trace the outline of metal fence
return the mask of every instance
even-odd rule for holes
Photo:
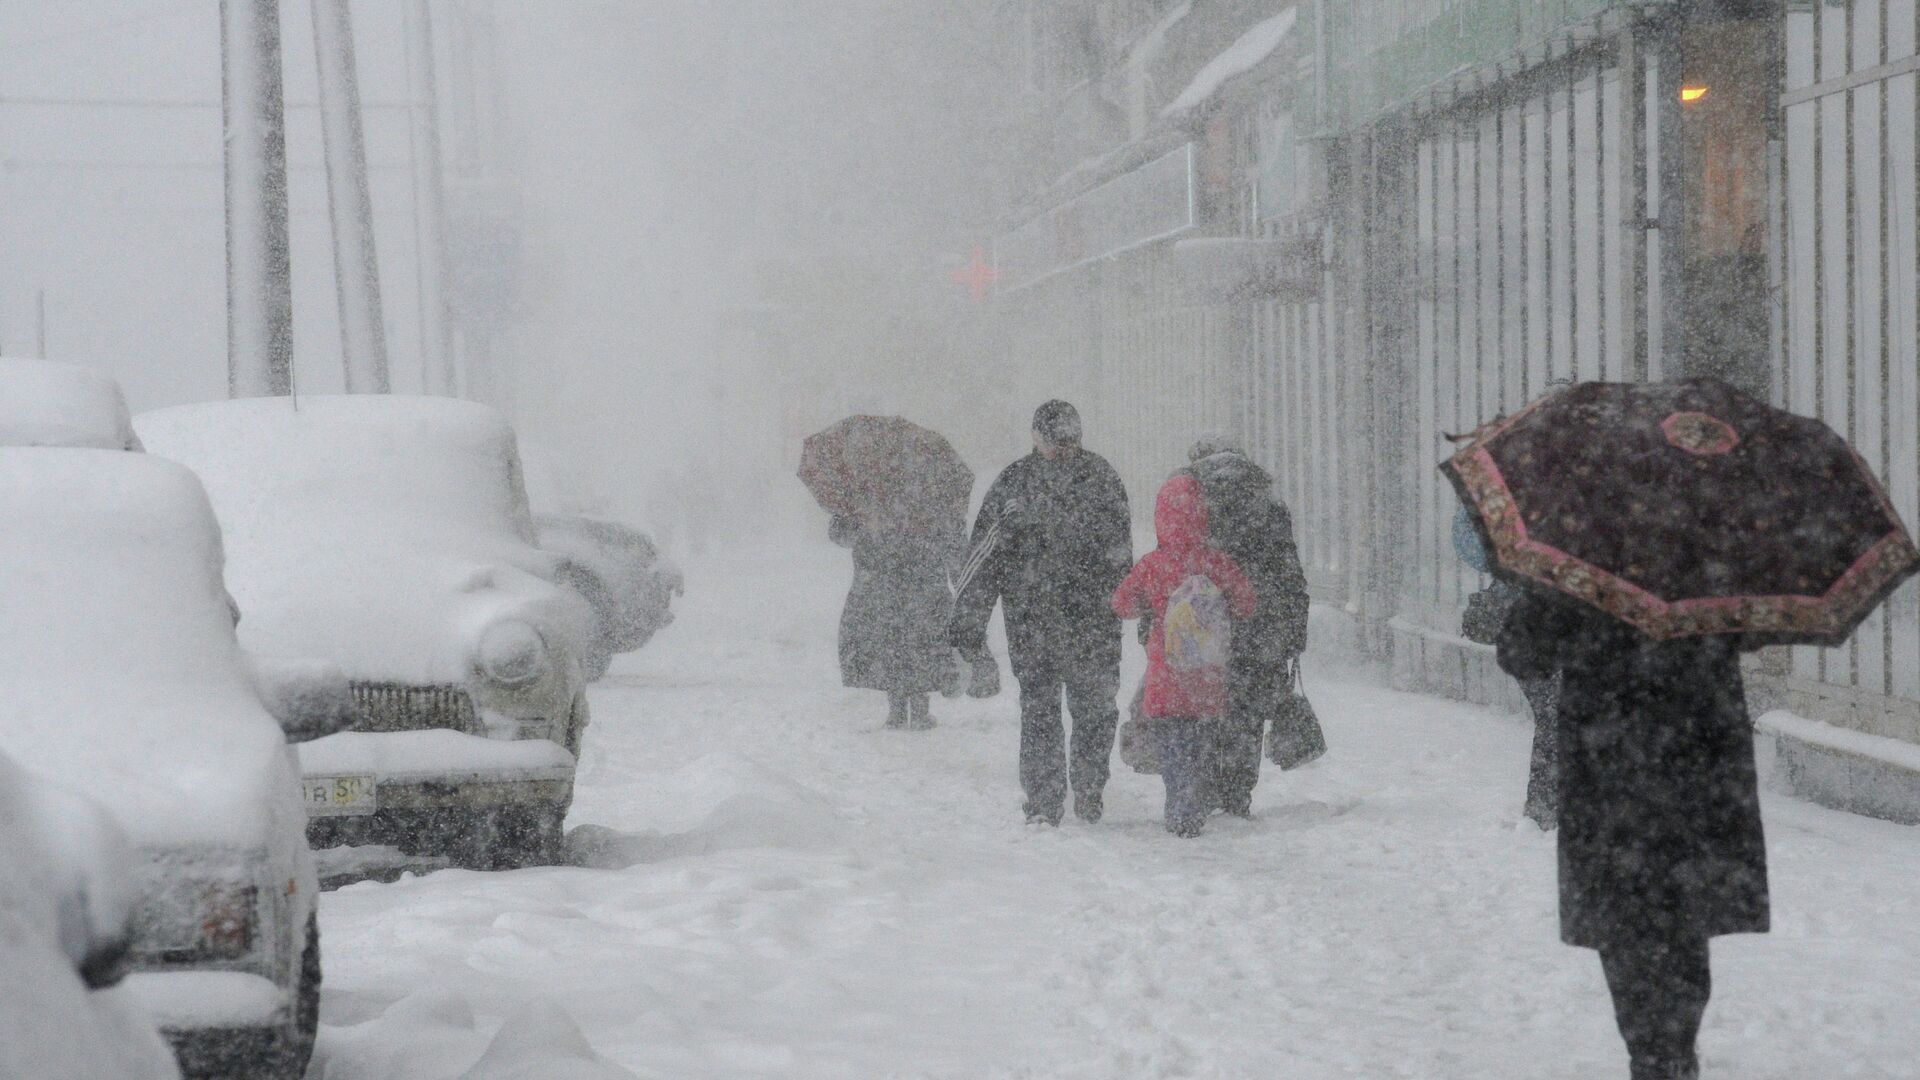
[[[1414,518],[1409,555],[1418,566],[1403,577],[1402,614],[1436,630],[1454,626],[1465,597],[1483,584],[1452,552],[1451,525],[1458,502],[1434,466],[1452,449],[1446,435],[1464,433],[1519,406],[1556,380],[1625,379],[1658,374],[1657,340],[1644,364],[1632,339],[1635,265],[1623,226],[1629,184],[1648,170],[1636,147],[1654,144],[1645,92],[1628,93],[1611,48],[1595,48],[1563,58],[1553,71],[1423,121],[1403,142],[1403,216],[1410,229],[1405,296],[1412,324],[1403,361],[1408,395],[1404,486]]]
[[[1916,124],[1920,106],[1920,16],[1914,0],[1860,0],[1847,4],[1793,0],[1785,15],[1783,87],[1784,141],[1779,189],[1779,333],[1774,384],[1780,405],[1825,421],[1845,435],[1885,481],[1899,511],[1910,527],[1920,518],[1920,299],[1920,250],[1916,227],[1920,182],[1916,169]],[[1839,650],[1796,649],[1792,669],[1795,682],[1920,699],[1920,588],[1909,583]],[[1906,736],[1920,738],[1918,721]]]

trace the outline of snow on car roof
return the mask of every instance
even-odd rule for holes
[[[530,543],[532,532],[513,431],[503,416],[485,405],[449,398],[384,395],[333,395],[244,399],[173,407],[140,414],[133,423],[150,452],[181,461],[197,471],[207,486],[229,534],[260,520],[293,518],[363,528],[393,525],[410,534],[428,521],[481,535],[509,532]]]
[[[0,741],[23,765],[60,781],[106,805],[138,844],[253,845],[267,835],[279,804],[297,800],[281,732],[264,708],[243,666],[222,581],[220,536],[205,495],[193,475],[177,464],[139,454],[72,448],[0,448],[0,574],[8,595],[0,618]]]
[[[138,449],[123,394],[115,380],[77,364],[28,358],[0,357],[0,446],[61,446],[121,450]]]
[[[252,399],[170,408],[140,415],[134,423],[150,452],[183,462],[200,474],[226,534],[229,586],[242,612],[240,639],[256,654],[273,657],[318,656],[333,660],[354,679],[457,684],[470,674],[472,640],[489,621],[529,603],[552,603],[559,590],[544,580],[556,558],[535,548],[511,427],[497,411],[455,399],[367,395]]]

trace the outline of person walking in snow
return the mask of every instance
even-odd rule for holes
[[[974,524],[972,553],[961,576],[949,640],[973,666],[975,686],[998,678],[986,644],[987,624],[996,601],[1004,604],[1011,667],[1020,687],[1021,736],[1019,772],[1029,824],[1058,825],[1070,786],[1077,817],[1090,823],[1100,820],[1117,722],[1121,628],[1107,601],[1132,562],[1131,522],[1126,493],[1118,475],[1103,458],[1081,447],[1081,421],[1072,404],[1054,399],[1039,407],[1032,422],[1033,452],[1008,466],[988,490]],[[1062,714],[1063,691],[1074,725],[1069,753]]]
[[[854,517],[835,516],[828,531],[832,542],[852,550],[855,574],[841,617],[838,645],[844,686],[886,691],[889,705],[886,728],[923,731],[935,726],[929,707],[930,693],[946,686],[952,674],[951,652],[944,638],[952,602],[946,573],[961,549],[960,538],[964,520],[955,520],[949,536],[929,536],[865,525]]]
[[[1696,1038],[1710,994],[1709,939],[1726,934],[1768,931],[1769,893],[1752,730],[1744,698],[1737,636],[1705,636],[1659,641],[1580,601],[1526,590],[1513,602],[1498,635],[1500,666],[1520,680],[1561,679],[1556,715],[1559,733],[1559,862],[1561,935],[1566,944],[1597,949],[1636,1080],[1697,1080]]]
[[[1233,816],[1250,817],[1252,795],[1259,778],[1264,727],[1292,689],[1289,672],[1307,645],[1309,597],[1288,508],[1273,493],[1272,477],[1229,439],[1218,435],[1203,437],[1191,447],[1186,473],[1198,481],[1205,496],[1210,544],[1231,557],[1251,581],[1259,604],[1253,616],[1234,625],[1228,677],[1228,706],[1217,722],[1209,763],[1210,779],[1217,806]]]
[[[1112,595],[1113,611],[1124,620],[1152,615],[1142,715],[1161,722],[1154,725],[1158,759],[1166,790],[1165,825],[1175,836],[1198,837],[1214,801],[1207,766],[1212,734],[1229,704],[1228,682],[1235,629],[1256,613],[1257,600],[1253,585],[1232,557],[1208,545],[1208,507],[1201,484],[1191,475],[1176,475],[1165,484],[1157,497],[1155,519],[1158,546],[1136,565]]]

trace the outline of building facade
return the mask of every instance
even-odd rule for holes
[[[1125,4],[1014,4],[1032,56],[1074,58],[1031,86],[1037,130],[1071,126],[1057,142],[1038,137],[1024,207],[995,244],[1002,285],[993,310],[1014,369],[1069,358],[1100,437],[1141,503],[1202,431],[1231,431],[1267,466],[1292,509],[1325,627],[1390,669],[1398,685],[1519,706],[1487,650],[1457,637],[1464,600],[1486,583],[1452,554],[1453,493],[1436,469],[1456,435],[1517,407],[1560,380],[1642,380],[1713,375],[1835,426],[1879,472],[1908,523],[1920,516],[1920,243],[1916,243],[1916,108],[1920,101],[1916,0],[1186,0]],[[1920,771],[1904,768],[1920,739],[1920,588],[1908,584],[1843,647],[1763,653],[1752,670],[1756,699],[1771,708],[1786,778],[1825,802],[1920,822]]]

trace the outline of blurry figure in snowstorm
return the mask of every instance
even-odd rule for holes
[[[832,541],[853,551],[854,575],[839,626],[839,660],[845,686],[882,690],[889,695],[888,729],[925,730],[935,726],[929,711],[929,692],[945,689],[956,680],[954,655],[946,639],[953,603],[948,581],[965,553],[965,516],[974,476],[943,436],[896,416],[857,415],[807,439],[798,476],[832,517],[829,534]]]
[[[1121,619],[1152,617],[1141,715],[1158,722],[1152,727],[1157,759],[1165,786],[1165,826],[1171,833],[1186,838],[1198,837],[1217,798],[1210,763],[1216,755],[1213,746],[1229,704],[1228,682],[1237,628],[1254,614],[1257,604],[1253,585],[1233,558],[1208,544],[1208,506],[1202,487],[1191,475],[1176,474],[1163,486],[1157,498],[1155,520],[1158,546],[1136,565],[1112,595],[1113,610]],[[1259,744],[1256,736],[1253,751],[1257,763]]]
[[[1655,641],[1621,621],[1577,601],[1528,591],[1514,601],[1498,637],[1499,664],[1523,683],[1561,679],[1557,712],[1560,752],[1559,858],[1561,933],[1567,944],[1598,949],[1636,1080],[1693,1080],[1699,1075],[1694,1045],[1710,993],[1709,938],[1769,929],[1769,896],[1751,724],[1744,698],[1738,639],[1722,636]]]
[[[886,728],[924,731],[935,726],[929,707],[929,693],[944,688],[952,673],[952,654],[945,637],[952,603],[947,570],[962,550],[964,518],[956,518],[948,535],[921,535],[846,516],[835,516],[828,531],[833,543],[852,549],[854,576],[840,620],[839,655],[844,686],[886,691],[889,705]]]
[[[1278,716],[1283,698],[1292,692],[1291,670],[1307,645],[1309,597],[1288,508],[1273,493],[1272,477],[1228,438],[1212,434],[1197,441],[1189,451],[1190,464],[1184,472],[1198,481],[1204,494],[1210,545],[1230,556],[1251,581],[1258,603],[1253,615],[1233,626],[1227,708],[1217,721],[1209,759],[1210,782],[1215,805],[1232,815],[1249,818],[1253,791],[1259,776],[1264,728],[1269,718]]]
[[[1011,667],[1020,684],[1021,731],[1020,774],[1028,823],[1058,825],[1070,785],[1078,818],[1099,821],[1117,723],[1121,627],[1108,602],[1132,562],[1130,514],[1125,490],[1116,472],[1103,458],[1081,447],[1081,421],[1072,404],[1056,400],[1039,406],[1032,425],[1034,451],[1007,467],[990,487],[975,521],[972,553],[962,574],[950,641],[973,666],[975,685],[998,677],[986,645],[986,626],[996,601],[1004,602]],[[1069,755],[1060,706],[1063,690],[1074,723]]]
[[[1552,830],[1557,823],[1559,803],[1559,741],[1557,706],[1561,680],[1558,672],[1544,679],[1522,678],[1517,680],[1534,719],[1534,731],[1523,813],[1543,830]],[[1470,596],[1462,624],[1462,636],[1481,645],[1495,645],[1508,612],[1521,597],[1520,587],[1498,577],[1489,586]],[[1456,554],[1467,567],[1485,575],[1492,572],[1491,561],[1470,510],[1462,506],[1455,518],[1452,534]]]

